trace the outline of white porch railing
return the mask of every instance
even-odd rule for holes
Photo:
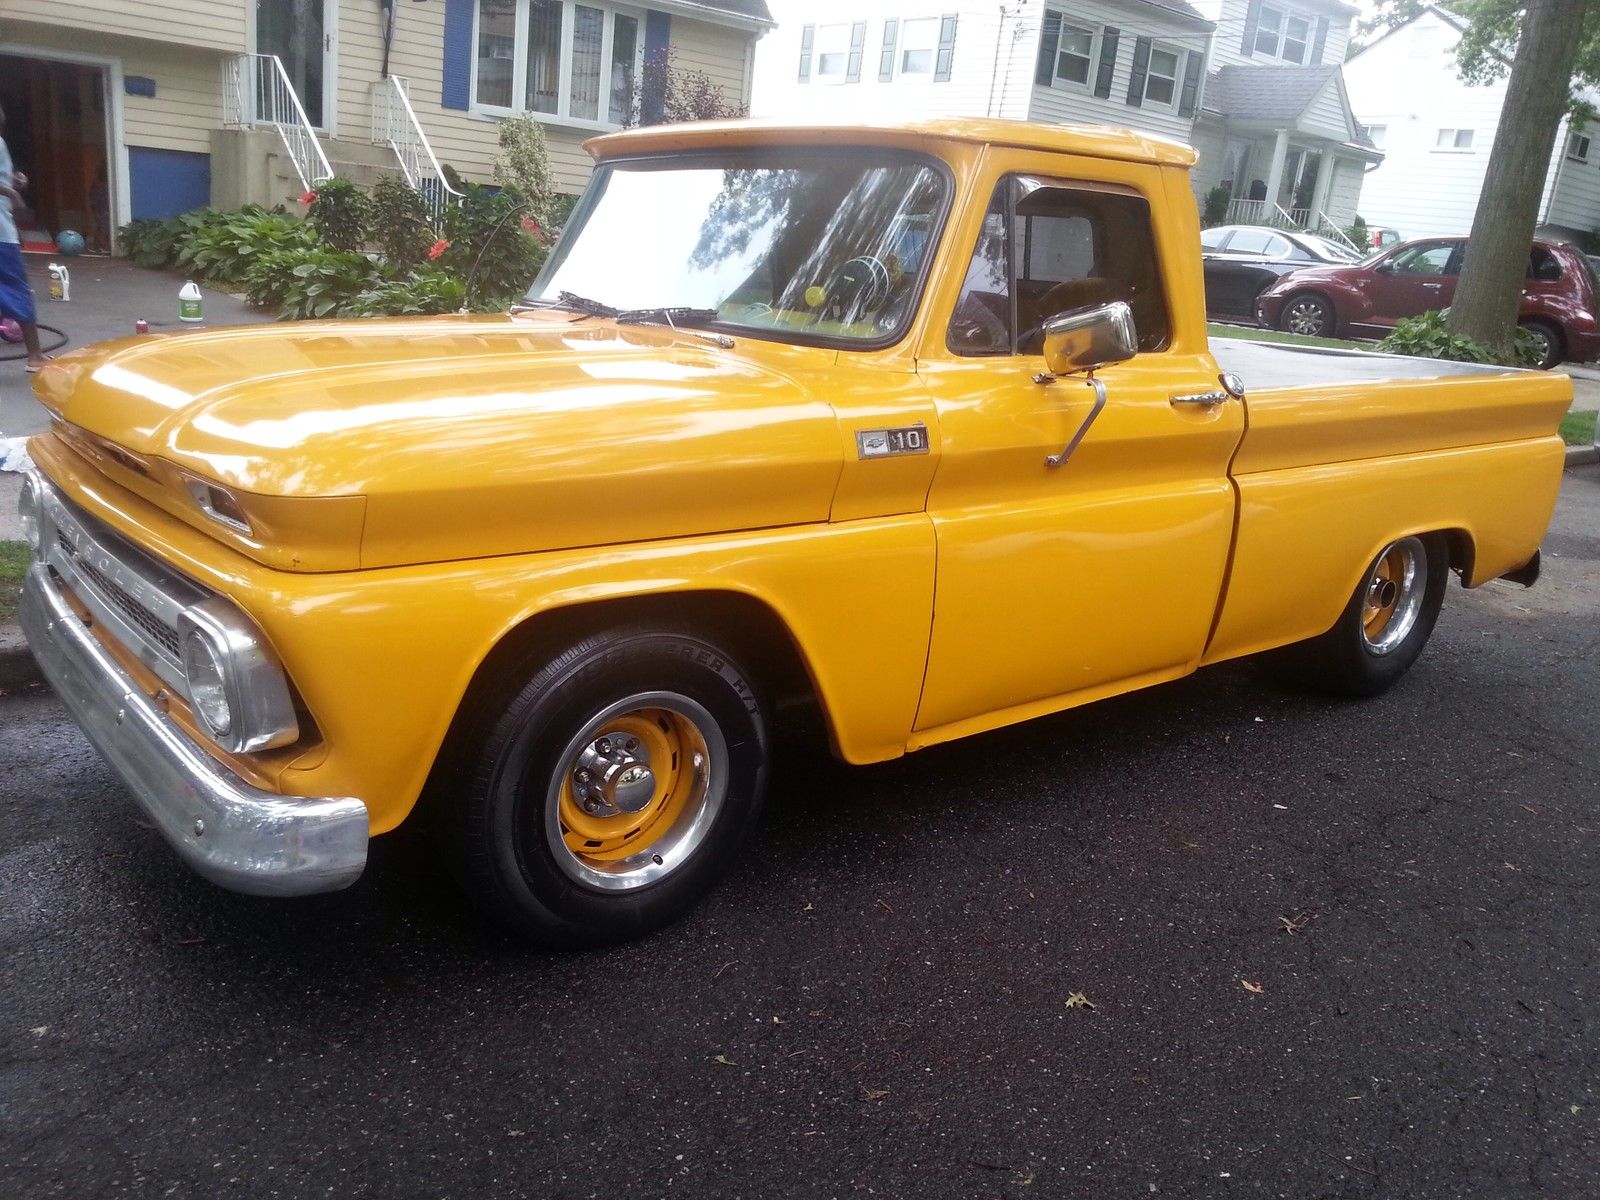
[[[1315,214],[1316,220],[1308,227],[1310,232],[1339,243],[1359,254],[1365,254],[1370,249],[1357,246],[1339,225],[1332,220],[1325,211],[1317,210]]]
[[[333,177],[331,167],[284,66],[278,56],[263,54],[241,54],[223,60],[223,120],[225,125],[240,127],[276,127],[304,190]]]
[[[437,227],[440,223],[445,206],[460,200],[462,194],[450,185],[410,104],[403,80],[391,77],[371,83],[371,140],[375,145],[388,145],[395,154],[406,180],[422,197],[428,208],[432,224]]]
[[[1305,225],[1297,221],[1296,213],[1305,211],[1288,212],[1274,202],[1267,200],[1256,200],[1237,199],[1230,201],[1228,209],[1228,223],[1263,225],[1292,230],[1302,229]]]

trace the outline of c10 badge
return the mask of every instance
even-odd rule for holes
[[[930,443],[926,427],[922,422],[909,426],[857,431],[858,458],[862,460],[896,456],[928,454],[930,450]]]

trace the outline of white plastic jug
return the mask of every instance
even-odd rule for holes
[[[51,300],[65,302],[70,300],[70,271],[66,266],[56,263],[50,263],[48,267],[49,281],[49,295]]]
[[[185,322],[195,323],[203,321],[203,297],[200,289],[191,279],[180,290],[178,296],[179,319]]]

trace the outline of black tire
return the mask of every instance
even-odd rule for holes
[[[728,868],[760,813],[768,771],[768,727],[750,679],[731,657],[700,637],[648,629],[622,629],[588,637],[533,673],[505,704],[467,758],[470,777],[449,821],[461,879],[480,910],[515,933],[543,945],[568,948],[598,946],[637,937],[672,922],[704,895]]]
[[[1422,652],[1437,621],[1449,575],[1449,553],[1445,541],[1437,535],[1402,538],[1386,547],[1369,567],[1333,627],[1320,636],[1269,654],[1265,662],[1277,677],[1314,690],[1354,697],[1373,697],[1387,690],[1404,675]],[[1406,576],[1405,562],[1411,562],[1410,574]]]
[[[1564,338],[1559,328],[1548,322],[1536,319],[1529,319],[1518,323],[1521,327],[1542,341],[1544,351],[1536,368],[1542,370],[1551,370],[1564,360],[1566,352]]]
[[[1278,325],[1280,330],[1305,336],[1332,337],[1335,331],[1336,316],[1332,303],[1322,295],[1312,292],[1299,292],[1291,295],[1286,299],[1280,312]]]

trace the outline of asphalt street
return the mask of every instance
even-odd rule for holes
[[[1539,587],[1451,591],[1432,647],[1399,688],[1374,702],[1343,704],[1278,689],[1245,664],[866,770],[833,765],[802,741],[787,745],[766,821],[738,871],[687,920],[645,942],[587,955],[530,952],[477,925],[416,834],[379,840],[366,876],[346,893],[290,903],[222,893],[183,869],[46,693],[0,697],[0,1196],[300,1196],[1579,1197],[1600,1195],[1600,784],[1600,467],[1569,470]]]

